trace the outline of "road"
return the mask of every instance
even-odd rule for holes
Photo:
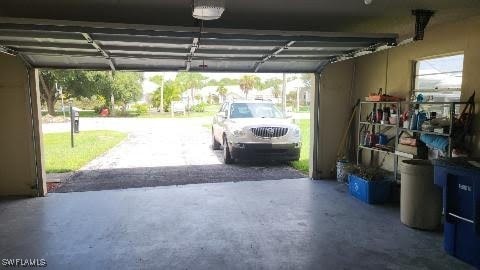
[[[210,146],[211,142],[209,128],[210,118],[149,119],[127,118],[82,118],[80,125],[81,131],[90,130],[115,130],[129,133],[126,140],[103,155],[92,161],[77,172],[55,190],[57,192],[68,192],[157,186],[218,182],[270,180],[300,178],[306,176],[284,164],[242,164],[226,165],[221,162],[222,151],[213,151]],[[65,132],[69,130],[68,123],[43,124],[43,133],[60,132]]]

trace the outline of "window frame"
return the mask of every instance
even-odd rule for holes
[[[423,76],[440,75],[444,74],[448,74],[461,73],[462,79],[462,83],[463,84],[464,67],[464,63],[465,59],[464,56],[464,52],[457,52],[449,54],[439,55],[423,58],[416,60],[412,61],[412,80],[411,93],[417,97],[417,93],[437,93],[441,95],[442,93],[446,94],[450,94],[457,93],[460,100],[461,94],[462,85],[458,88],[434,88],[428,89],[430,88],[422,89],[418,88],[418,79]],[[463,56],[461,70],[450,71],[425,74],[419,74],[420,64],[421,61],[451,57],[455,56],[459,56]]]

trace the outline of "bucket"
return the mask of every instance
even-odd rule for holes
[[[337,181],[340,182],[347,182],[348,176],[348,175],[354,171],[354,167],[352,164],[345,160],[341,160],[337,161],[337,167],[336,165],[337,171]]]

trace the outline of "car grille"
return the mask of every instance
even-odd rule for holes
[[[256,128],[251,128],[252,133],[256,136],[258,137],[267,138],[281,137],[286,135],[288,131],[288,128],[278,127],[258,127]]]

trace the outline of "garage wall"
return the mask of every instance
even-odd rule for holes
[[[0,196],[6,196],[10,195],[21,196],[31,196],[42,195],[46,189],[44,184],[37,186],[37,181],[42,182],[43,175],[39,170],[39,177],[37,174],[36,165],[41,166],[43,160],[40,145],[40,139],[41,130],[36,129],[33,133],[32,124],[28,77],[29,73],[20,58],[6,55],[0,54],[0,163]],[[35,77],[37,71],[31,70],[30,74],[33,96],[32,94],[33,111],[38,115],[39,99],[37,95],[37,87]],[[38,116],[33,123],[39,128]],[[36,141],[37,147],[35,151],[34,144],[34,136]]]
[[[319,164],[318,171],[319,178],[328,178],[335,174],[333,171],[335,165],[337,149],[340,141],[348,124],[349,116],[351,109],[351,96],[353,84],[354,64],[352,61],[345,61],[330,66],[321,74],[320,81],[320,98],[319,103],[320,109],[319,120],[318,147],[319,145],[318,160]]]
[[[320,155],[319,164],[320,168],[326,168],[335,161],[336,149],[341,138],[339,136],[346,125],[349,112],[345,107],[351,107],[358,98],[363,98],[371,92],[376,92],[380,88],[387,89],[388,94],[400,96],[409,97],[411,88],[413,72],[412,67],[414,61],[425,58],[463,52],[465,56],[464,64],[462,90],[462,100],[467,99],[477,89],[476,102],[480,101],[480,16],[451,23],[427,28],[424,40],[377,53],[360,57],[355,59],[329,65],[322,75],[321,80],[321,108],[321,115],[335,117],[339,122],[325,119],[320,123],[324,139],[320,145]],[[475,123],[476,142],[473,151],[475,156],[480,156],[480,119],[477,105],[477,115]],[[387,170],[392,162],[387,159],[385,163]],[[354,78],[353,89],[350,85],[352,76]],[[349,91],[353,91],[351,97],[347,99]],[[383,160],[382,156],[373,158]],[[349,100],[348,106],[345,100]]]

